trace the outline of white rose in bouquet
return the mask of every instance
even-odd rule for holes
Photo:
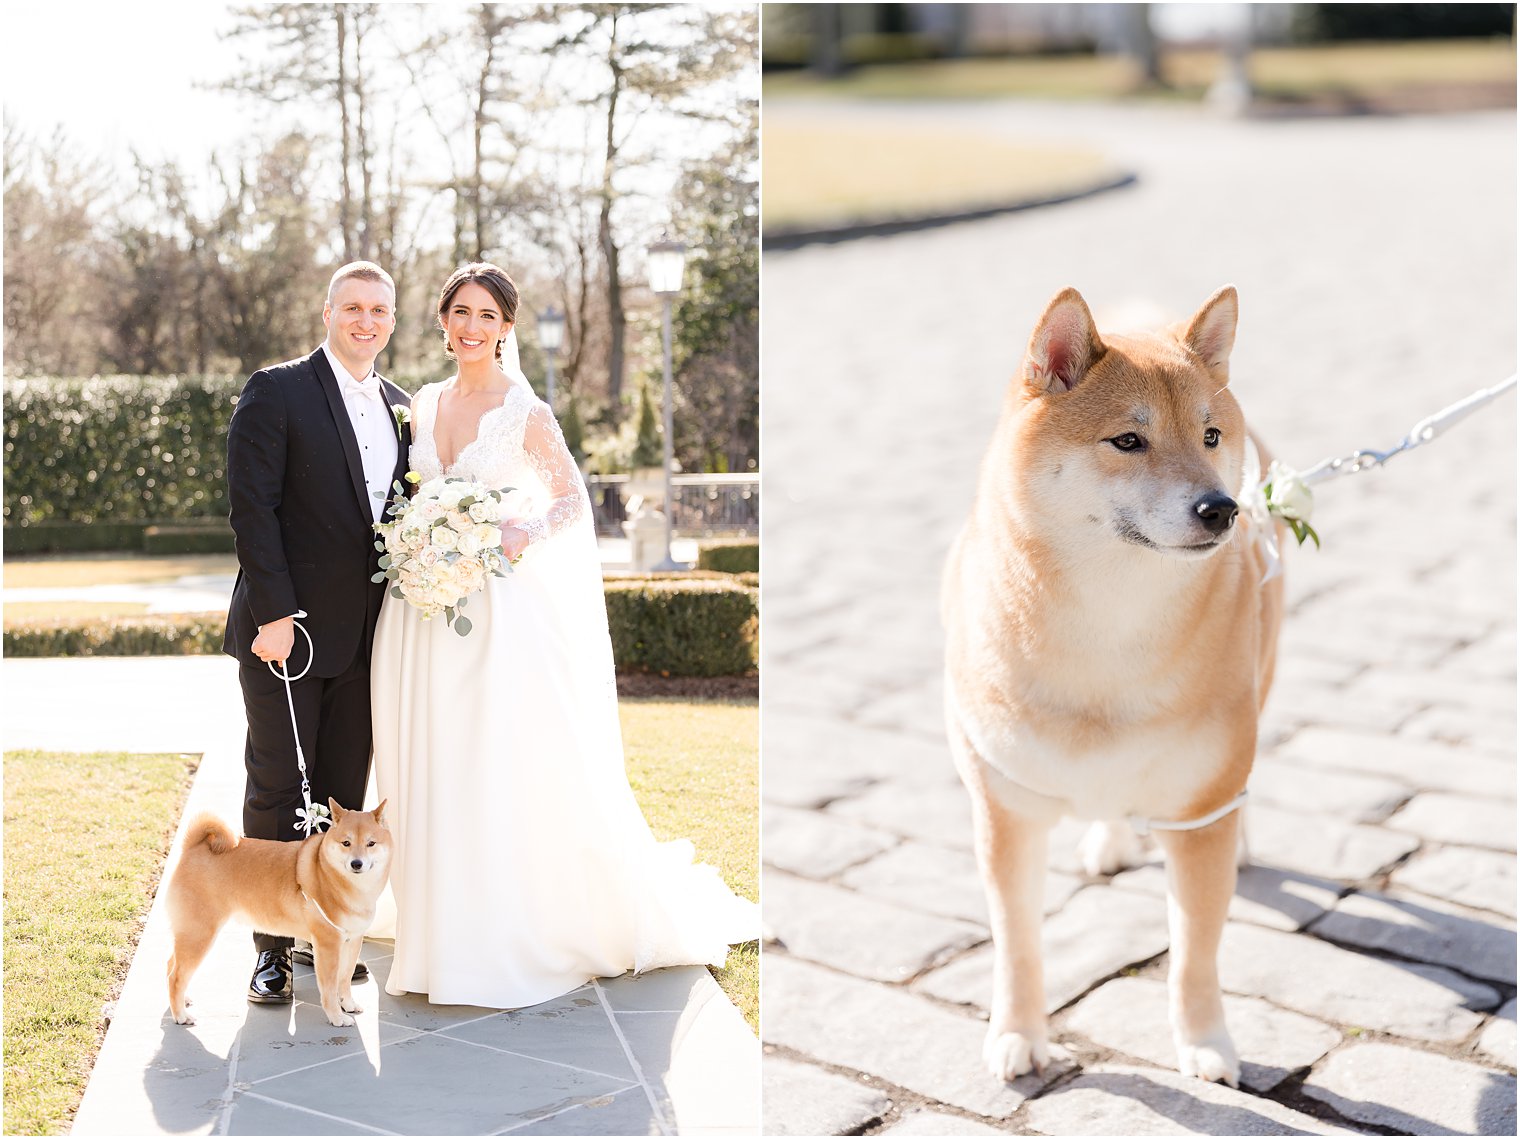
[[[502,499],[512,488],[491,488],[462,478],[445,477],[422,483],[410,499],[401,483],[396,483],[389,520],[375,525],[381,569],[372,580],[389,580],[391,596],[417,607],[427,619],[443,611],[450,626],[461,635],[467,635],[472,624],[461,612],[471,594],[483,589],[489,576],[505,577],[511,569],[502,555],[500,530],[492,523],[502,516]],[[416,485],[421,481],[411,472],[406,482]]]

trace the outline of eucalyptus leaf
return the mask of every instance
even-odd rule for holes
[[[466,635],[471,631],[472,625],[469,619],[461,615],[457,619],[454,623],[453,628],[458,634],[462,636]]]
[[[390,595],[397,600],[406,600],[399,585],[396,585],[391,587]]]
[[[386,580],[387,576],[384,572],[380,572],[371,576],[370,581],[373,583],[377,583]]]

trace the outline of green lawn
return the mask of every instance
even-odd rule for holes
[[[68,1130],[103,1035],[102,1008],[119,990],[160,875],[198,757],[185,755],[77,754],[14,752],[4,756],[4,1063],[4,1129],[7,1134],[62,1134]],[[758,901],[758,704],[645,698],[621,702],[629,778],[653,830],[660,839],[690,838],[700,860],[713,864],[737,893]],[[728,967],[713,975],[758,1032],[758,945],[731,950]]]
[[[982,134],[901,126],[844,125],[798,119],[783,112],[770,116],[765,127],[763,221],[768,232],[925,217],[979,208],[1003,206],[1077,192],[1114,179],[1122,172],[1105,156],[1085,148],[1005,141]]]
[[[757,702],[688,701],[645,697],[620,701],[628,775],[632,788],[656,836],[663,840],[689,838],[694,843],[698,860],[713,864],[735,892],[758,902],[759,799],[758,708]],[[715,978],[757,1032],[759,1008],[758,942],[731,951],[727,969],[714,971]]]
[[[120,991],[199,756],[108,753],[81,755],[21,751],[4,756],[4,1129],[7,1134],[65,1134],[83,1091],[104,1030],[102,1007]]]

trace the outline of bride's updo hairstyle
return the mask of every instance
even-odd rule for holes
[[[514,282],[502,269],[491,263],[477,262],[461,266],[452,273],[442,288],[437,308],[437,325],[441,331],[446,329],[445,316],[457,292],[464,284],[474,283],[488,290],[500,306],[504,320],[509,324],[515,323],[519,294]],[[450,360],[457,359],[448,342],[447,332],[445,331],[445,354]],[[502,357],[501,341],[497,340],[494,355],[499,364]]]

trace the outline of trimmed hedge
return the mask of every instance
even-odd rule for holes
[[[83,379],[37,378],[6,380],[4,395],[4,518],[8,528],[52,521],[86,522],[170,522],[227,514],[225,450],[228,425],[245,377],[225,376],[112,376]]]
[[[674,580],[666,581],[606,582],[604,586],[610,630],[618,669],[682,676],[711,676],[745,674],[756,667],[758,616],[756,591],[715,581]]]
[[[45,522],[27,526],[5,526],[4,531],[4,549],[11,555],[97,551],[141,552],[156,555],[233,552],[235,548],[233,533],[226,518],[207,518],[184,523],[132,522],[108,523]]]
[[[155,525],[147,527],[143,533],[142,548],[147,555],[168,555],[230,553],[235,551],[235,538],[229,524],[220,519],[216,525]]]
[[[669,579],[662,581],[606,582],[605,593],[615,659],[619,672],[651,672],[666,676],[704,677],[748,674],[756,665],[757,604],[755,591],[725,582],[707,580]],[[175,614],[119,618],[28,622],[3,631],[4,655],[16,657],[178,655],[204,655],[220,653],[225,620],[222,614]]]
[[[111,550],[141,550],[143,543],[143,534],[147,524],[141,522],[84,524],[69,522],[44,522],[26,526],[6,525],[3,532],[4,551],[10,555]]]
[[[226,618],[220,614],[161,614],[155,615],[69,621],[40,621],[23,623],[3,631],[3,653],[9,657],[144,656],[159,655],[208,655],[220,653]]]
[[[759,544],[757,540],[724,541],[700,542],[698,548],[697,569],[731,573],[759,573]]]

